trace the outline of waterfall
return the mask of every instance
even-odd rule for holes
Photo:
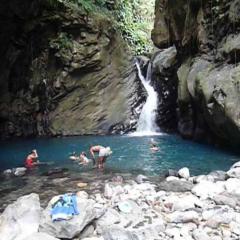
[[[139,63],[140,62],[136,62],[136,66],[138,71],[138,75],[143,85],[147,92],[148,96],[145,104],[142,109],[138,122],[136,134],[139,135],[152,135],[156,134],[160,130],[159,129],[156,124],[156,113],[158,102],[158,97],[157,93],[151,85],[151,72],[152,68],[151,67],[151,63],[149,63],[147,71],[147,75],[145,79],[142,73]]]

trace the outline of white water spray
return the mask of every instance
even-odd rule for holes
[[[147,92],[148,96],[145,104],[141,112],[140,117],[138,121],[137,132],[133,135],[156,135],[159,130],[156,124],[156,114],[158,102],[158,98],[157,93],[154,89],[150,84],[151,76],[151,72],[152,68],[151,67],[151,63],[149,63],[147,73],[146,80],[144,77],[141,71],[140,65],[137,61],[136,64],[138,72],[139,77]]]

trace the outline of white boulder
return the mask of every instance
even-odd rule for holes
[[[39,232],[37,233],[35,233],[24,239],[25,240],[59,240],[59,239],[49,235],[45,233]]]
[[[225,185],[226,191],[230,194],[236,195],[240,195],[240,179],[234,178],[229,178],[226,182],[225,180]]]
[[[181,178],[188,179],[190,177],[190,173],[188,168],[184,167],[185,168],[181,168],[178,172],[178,174]]]
[[[53,222],[50,215],[51,207],[51,200],[47,207],[43,212],[40,222],[40,231],[43,232],[48,233],[48,234],[58,238],[64,238],[71,239],[80,234],[80,233],[84,228],[87,225],[104,214],[105,210],[102,204],[96,204],[95,200],[90,199],[86,199],[77,197],[77,205],[79,213],[79,215],[75,215],[69,220],[65,220]]]
[[[18,167],[20,168],[13,169],[13,174],[16,176],[24,176],[26,173],[27,169],[24,167]]]
[[[208,199],[206,198],[211,197],[217,194],[219,194],[225,190],[224,186],[224,182],[218,182],[214,183],[209,181],[203,181],[199,183],[194,187],[193,186],[192,193],[194,194],[202,199]]]
[[[167,219],[168,222],[173,223],[186,223],[191,222],[198,223],[199,216],[197,212],[190,210],[192,211],[179,212],[181,211],[176,211],[170,214],[168,214]]]
[[[33,193],[32,194],[21,197],[16,201],[8,206],[4,211],[0,217],[0,235],[1,239],[6,240],[23,240],[34,233],[38,231],[40,219],[40,213],[41,209],[40,207],[39,196]]]

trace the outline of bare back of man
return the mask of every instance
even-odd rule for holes
[[[95,145],[97,146],[91,146],[90,149],[90,153],[93,159],[93,165],[96,165],[95,153],[98,153],[98,155],[100,151],[103,147],[104,149],[104,147],[100,145]],[[99,156],[97,159],[97,165],[99,162]]]

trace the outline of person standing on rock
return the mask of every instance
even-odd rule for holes
[[[35,149],[31,151],[31,152],[27,157],[25,161],[25,164],[26,168],[31,168],[39,164],[39,161],[37,160],[38,156],[37,152]]]
[[[97,164],[97,166],[100,170],[101,169],[104,167],[104,164],[106,160],[106,158],[112,154],[112,152],[110,148],[111,147],[105,147],[98,145],[95,146],[91,146],[90,149],[90,153],[93,159],[93,165],[95,165]],[[96,161],[95,158],[95,153],[98,153],[97,163]]]

